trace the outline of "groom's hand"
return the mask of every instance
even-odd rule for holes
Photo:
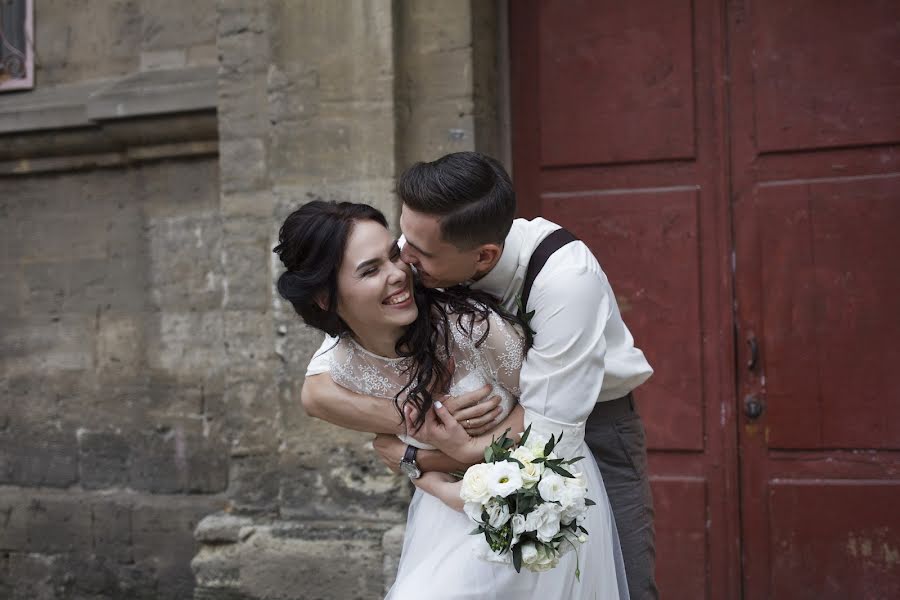
[[[457,396],[447,396],[442,399],[443,404],[456,421],[461,424],[468,434],[474,437],[492,430],[495,425],[494,421],[501,414],[500,396],[490,396],[493,388],[489,385],[485,386],[477,390]]]
[[[373,441],[373,446],[378,455],[381,460],[390,470],[396,474],[400,473],[399,465],[407,446],[394,435],[382,434],[377,434]]]
[[[445,376],[437,378],[431,387],[430,392],[435,399],[440,399],[454,417],[462,426],[470,436],[477,436],[492,430],[494,426],[494,421],[502,411],[499,405],[501,400],[499,396],[489,396],[492,389],[489,384],[477,390],[456,396],[451,396],[449,392],[456,366],[454,357],[450,357],[447,362]]]

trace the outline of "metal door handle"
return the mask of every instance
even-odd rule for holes
[[[753,371],[757,365],[758,359],[758,355],[759,349],[757,340],[755,336],[751,334],[747,339],[747,343],[750,348],[750,356],[746,364],[748,370]]]
[[[745,397],[744,403],[745,413],[748,418],[753,419],[757,419],[762,415],[764,408],[762,402],[754,395],[749,395]]]

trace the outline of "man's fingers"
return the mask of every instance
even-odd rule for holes
[[[468,419],[473,425],[465,425],[467,429],[472,426],[480,426],[484,423],[492,419],[499,411],[497,410],[500,404],[501,400],[499,396],[494,396],[479,404],[460,410],[451,412],[458,422],[463,423]]]
[[[497,407],[486,414],[480,417],[469,419],[463,419],[458,421],[471,435],[473,429],[479,429],[486,426],[493,425],[502,411],[501,407]]]
[[[496,423],[492,421],[487,424],[479,428],[467,429],[468,434],[473,437],[477,437],[492,431],[496,427]]]
[[[478,389],[458,396],[446,398],[445,402],[451,414],[455,415],[458,411],[475,406],[481,403],[490,395],[492,388],[489,384]]]

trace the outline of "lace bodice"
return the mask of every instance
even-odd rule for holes
[[[495,394],[501,397],[501,412],[494,422],[502,421],[509,413],[519,395],[519,376],[524,354],[524,341],[519,329],[491,312],[487,321],[473,322],[472,316],[464,316],[461,325],[455,315],[450,315],[450,352],[456,364],[449,392],[456,395],[477,389],[488,383],[493,385]],[[327,354],[330,364],[330,376],[338,384],[355,392],[392,400],[408,381],[410,363],[408,358],[386,358],[367,351],[350,337],[344,337]],[[431,447],[408,436],[400,435],[400,439],[407,443],[426,449]],[[476,343],[482,336],[489,323],[488,337],[476,348]]]

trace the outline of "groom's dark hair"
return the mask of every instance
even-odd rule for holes
[[[444,240],[464,250],[486,243],[502,244],[510,230],[516,211],[515,193],[509,175],[498,161],[481,153],[468,151],[449,154],[431,162],[420,162],[413,165],[400,176],[397,187],[397,192],[402,202],[414,211],[438,217]]]

